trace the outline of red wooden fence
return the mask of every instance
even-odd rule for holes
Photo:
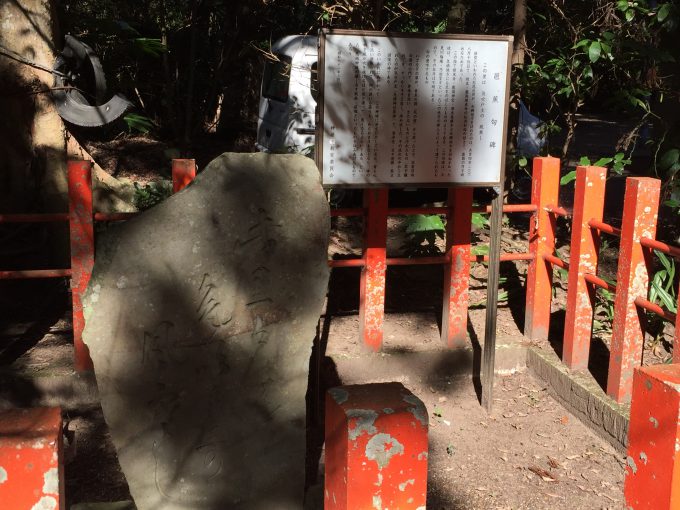
[[[676,315],[647,300],[649,289],[649,274],[652,264],[652,248],[680,259],[680,248],[655,240],[660,191],[660,180],[643,177],[627,178],[621,229],[602,222],[605,193],[606,168],[579,166],[577,170],[572,221],[571,250],[569,262],[556,257],[554,239],[555,215],[565,215],[566,211],[558,207],[539,208],[532,221],[530,241],[537,260],[531,264],[527,278],[526,319],[525,335],[533,339],[547,339],[549,331],[552,269],[556,266],[568,269],[568,290],[563,345],[563,361],[570,369],[582,370],[587,368],[592,330],[596,287],[603,288],[615,293],[614,310],[607,388],[607,394],[618,402],[630,401],[631,395],[633,370],[641,364],[644,339],[644,321],[640,321],[640,311],[648,310],[675,324],[674,361],[680,360],[679,333]],[[534,163],[534,201],[539,204],[554,200],[557,204],[556,184],[559,178],[559,166],[554,158],[535,158]],[[602,234],[617,236],[620,241],[616,286],[610,284],[597,275],[600,240]]]
[[[54,278],[61,277],[71,277],[73,313],[74,365],[77,371],[92,371],[92,365],[86,345],[82,342],[82,332],[84,328],[84,319],[82,307],[82,299],[91,275],[95,256],[94,231],[94,221],[119,221],[131,218],[138,213],[94,213],[92,182],[92,161],[68,161],[68,179],[69,213],[43,214],[10,214],[0,215],[0,223],[55,222],[69,222],[71,268],[30,270],[0,271],[0,279]],[[181,190],[196,176],[195,160],[173,160],[172,170],[173,188],[175,192]]]

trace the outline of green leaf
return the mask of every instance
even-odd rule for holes
[[[409,234],[436,231],[444,231],[445,227],[441,219],[438,215],[415,215],[411,216],[408,216],[407,223],[406,233]]]
[[[518,161],[518,165],[523,168],[524,167],[526,167],[528,163],[528,159],[526,157],[522,156],[523,157],[520,157]]]
[[[576,178],[576,172],[577,171],[573,170],[563,176],[560,180],[560,185],[565,185],[575,180]]]
[[[661,288],[657,282],[653,280],[652,285],[655,290],[656,290],[658,297],[663,305],[672,312],[676,312],[676,306],[673,298],[665,289]]]
[[[680,149],[675,148],[665,152],[659,159],[659,165],[663,170],[669,169],[675,164],[677,164],[680,160]]]
[[[674,266],[673,268],[674,263],[663,253],[657,250],[654,250],[657,256],[667,272],[668,273],[674,273]]]
[[[600,158],[600,159],[596,161],[593,165],[594,166],[598,166],[600,167],[605,166],[611,163],[614,159],[612,158]]]
[[[590,43],[591,41],[588,39],[582,39],[572,47],[572,49],[576,49],[586,45]]]
[[[614,39],[615,35],[614,33],[607,31],[602,34],[605,40],[610,41],[613,39]]]
[[[670,3],[665,3],[667,4],[662,5],[658,11],[657,15],[657,19],[659,22],[663,22],[668,16],[669,15],[671,10],[671,6]]]
[[[485,228],[489,223],[489,222],[488,218],[484,215],[480,213],[473,213],[472,216],[472,225],[476,228]]]
[[[584,78],[593,79],[594,75],[592,68],[590,65],[588,65],[584,67],[584,69],[583,74]]]
[[[132,39],[132,43],[135,49],[140,52],[147,55],[154,57],[158,57],[163,53],[167,51],[166,46],[162,43],[160,39],[148,38],[136,38]]]
[[[629,0],[618,0],[617,3],[617,9],[625,12],[629,8],[628,1]]]
[[[489,251],[489,245],[478,245],[473,247],[472,247],[471,251],[473,255],[479,256],[480,255],[488,255]]]
[[[129,131],[136,131],[140,133],[145,134],[149,133],[154,126],[153,122],[150,118],[143,115],[132,113],[130,113],[124,116],[124,120],[127,126]]]
[[[635,16],[635,12],[633,9],[629,9],[625,11],[625,17],[626,21],[630,21],[629,22],[633,20]]]
[[[675,162],[668,170],[667,175],[668,179],[672,178],[680,169],[680,162]]]
[[[594,41],[590,46],[588,51],[588,55],[591,62],[593,63],[597,61],[599,59],[601,55],[602,49],[601,43],[598,41]]]
[[[591,165],[591,163],[590,159],[586,156],[582,156],[579,161],[579,165],[582,166],[587,166]]]

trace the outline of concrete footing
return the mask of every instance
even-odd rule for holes
[[[564,407],[577,417],[583,423],[592,429],[619,451],[623,453],[626,451],[629,419],[629,406],[616,404],[603,390],[594,378],[588,373],[568,370],[554,352],[533,347],[527,350],[527,366],[533,374],[537,376],[547,383],[550,391]]]

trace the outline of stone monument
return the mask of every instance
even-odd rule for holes
[[[328,282],[327,249],[330,216],[317,169],[311,160],[298,155],[224,154],[211,162],[189,187],[139,217],[112,227],[98,238],[96,263],[85,301],[86,328],[83,335],[93,360],[104,414],[138,510],[233,509],[301,509],[303,500],[305,452],[305,398],[312,345]]]

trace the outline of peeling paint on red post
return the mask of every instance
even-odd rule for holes
[[[0,412],[0,508],[10,510],[61,510],[65,508],[62,458],[61,411],[57,408],[34,408],[30,409],[14,409]]]
[[[547,339],[549,331],[552,291],[552,265],[544,260],[544,255],[553,255],[555,247],[555,231],[556,217],[546,210],[547,205],[558,206],[560,171],[560,160],[552,157],[542,157],[533,159],[532,192],[532,204],[537,206],[537,212],[530,218],[529,233],[529,252],[534,257],[528,268],[526,284],[526,302],[524,335],[531,339]]]
[[[450,260],[445,266],[442,319],[442,339],[449,348],[467,347],[467,325],[468,319],[471,237],[472,188],[450,188],[448,192],[448,204],[449,210],[446,231],[447,254]]]
[[[173,193],[176,193],[180,191],[190,184],[192,180],[196,177],[196,167],[194,159],[172,159],[172,171]]]
[[[94,263],[94,243],[92,179],[91,177],[92,163],[88,161],[68,161],[70,243],[72,276],[71,281],[73,316],[74,366],[77,371],[92,371],[93,368],[88,349],[81,338],[85,323],[83,312],[82,299],[90,279]]]
[[[680,284],[677,290],[678,299],[676,319],[675,326],[674,338],[673,343],[673,363],[680,364]]]
[[[360,335],[365,346],[374,351],[379,351],[382,345],[383,333],[386,268],[387,219],[388,203],[388,189],[366,189],[364,193],[364,205],[367,210],[365,219],[364,232],[364,255],[365,264],[362,269],[360,285]]]
[[[644,338],[644,333],[635,301],[638,296],[646,300],[648,293],[648,273],[650,261],[646,259],[652,255],[639,244],[642,237],[655,238],[659,204],[660,183],[658,179],[643,177],[629,177],[626,182],[617,278],[617,288],[615,297],[607,390],[607,394],[620,403],[631,399],[633,370],[641,364]]]
[[[674,364],[636,368],[634,377],[628,440],[628,453],[624,486],[624,492],[627,509],[638,510],[661,510],[680,509],[680,365]]]
[[[587,368],[588,363],[592,330],[595,290],[584,278],[586,274],[597,275],[600,233],[587,224],[592,219],[602,221],[605,194],[606,168],[589,166],[578,166],[574,197],[571,243],[571,253],[569,266],[568,287],[563,350],[563,361],[571,369],[582,370]]]
[[[382,383],[339,387],[330,389],[326,397],[325,510],[424,510],[426,505],[428,444],[428,413],[423,403],[400,383]]]

